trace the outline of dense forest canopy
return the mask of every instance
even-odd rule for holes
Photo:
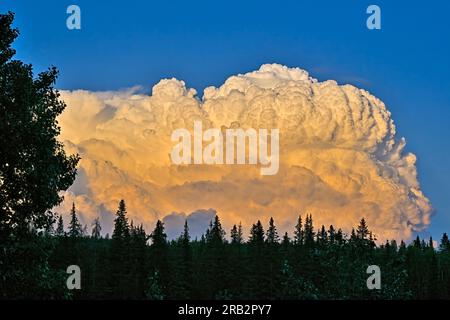
[[[10,279],[3,297],[77,299],[315,299],[450,299],[450,244],[447,234],[443,235],[438,248],[434,248],[432,239],[416,239],[408,245],[392,240],[378,246],[363,217],[348,237],[336,226],[314,228],[312,215],[299,216],[291,239],[287,233],[279,236],[275,221],[271,218],[266,224],[259,221],[252,225],[249,238],[244,238],[241,225],[234,225],[228,233],[223,228],[217,215],[200,239],[191,240],[187,222],[178,238],[168,242],[162,221],[157,222],[153,231],[148,235],[142,225],[136,225],[127,218],[125,201],[121,200],[118,207],[113,234],[104,237],[100,235],[101,226],[99,220],[95,220],[90,229],[80,224],[74,204],[70,213],[70,220],[66,228],[60,215],[55,224],[40,230],[33,230],[34,246],[44,247],[48,255],[45,267],[46,276],[27,283]],[[82,275],[81,290],[67,290],[65,269],[70,265],[79,265]],[[369,290],[366,285],[368,265],[378,265],[381,271],[381,290]]]

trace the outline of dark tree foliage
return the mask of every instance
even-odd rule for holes
[[[130,244],[130,228],[126,214],[126,205],[123,199],[119,201],[119,205],[114,222],[114,228],[111,241],[110,256],[110,271],[109,287],[112,297],[119,299],[127,298],[129,296],[128,285],[131,276],[129,267],[127,268],[128,263],[126,261],[129,257],[130,252],[129,248]]]
[[[71,238],[81,237],[83,234],[83,230],[78,218],[76,212],[75,204],[73,202],[72,208],[70,214],[70,218],[68,234]]]
[[[438,249],[433,247],[432,241],[417,238],[408,245],[391,240],[377,246],[370,238],[371,233],[366,221],[359,223],[350,237],[333,226],[320,228],[313,238],[302,243],[290,239],[289,233],[285,233],[281,242],[267,240],[277,229],[273,219],[269,219],[266,231],[260,221],[256,222],[249,231],[250,235],[247,241],[242,240],[242,228],[233,225],[228,243],[218,215],[207,230],[208,235],[199,240],[191,240],[187,221],[179,238],[168,242],[163,223],[159,220],[151,234],[147,235],[142,225],[135,226],[126,216],[125,201],[120,201],[113,239],[85,235],[74,237],[57,232],[53,234],[34,232],[33,241],[40,243],[38,251],[27,242],[20,243],[14,249],[18,256],[13,263],[25,263],[30,255],[37,264],[30,274],[18,272],[7,265],[7,272],[24,285],[14,287],[2,294],[4,298],[18,298],[22,297],[68,299],[280,299],[450,299],[450,254],[447,234],[443,235]],[[83,290],[68,292],[65,288],[65,269],[72,264],[78,264],[83,271]],[[369,265],[377,265],[381,268],[382,290],[368,290],[366,284],[368,276],[366,270]],[[301,228],[297,227],[292,231],[311,235],[314,226],[312,216],[308,214],[307,221]]]
[[[449,239],[447,235],[447,233],[444,233],[442,237],[440,246],[440,250],[446,252],[450,251],[450,243]]]
[[[62,215],[59,215],[58,221],[57,222],[56,235],[59,236],[63,236],[65,233],[64,228],[64,224],[63,220]]]
[[[0,236],[2,240],[11,235],[21,236],[28,234],[30,223],[36,228],[45,228],[53,219],[53,215],[48,211],[62,201],[59,191],[68,189],[74,180],[79,156],[67,156],[61,143],[57,140],[60,130],[56,118],[62,113],[66,106],[59,98],[59,93],[54,87],[58,72],[54,67],[34,77],[32,66],[13,59],[15,51],[11,46],[18,35],[17,29],[12,29],[13,13],[0,14],[0,140],[2,144],[0,151]]]
[[[369,235],[369,230],[367,226],[366,222],[364,218],[362,218],[360,222],[360,223],[357,228],[356,233],[357,238],[362,239],[367,239]]]
[[[219,217],[216,215],[214,219],[214,221],[210,227],[207,233],[207,242],[214,244],[221,244],[225,242],[225,234],[226,234],[222,227]]]
[[[266,238],[267,243],[272,243],[270,244],[278,243],[279,241],[279,237],[273,218],[271,217],[269,221],[269,227],[267,231]]]
[[[233,225],[233,226],[230,233],[231,243],[234,244],[242,244],[244,240],[243,239],[243,235],[242,226],[240,222],[239,226]]]
[[[249,240],[249,244],[253,245],[260,246],[264,243],[264,230],[262,224],[260,220],[258,220],[256,224],[253,224],[252,228],[251,228]]]
[[[294,234],[294,240],[295,244],[300,245],[302,245],[304,242],[304,232],[302,228],[302,220],[301,215],[299,215],[297,223],[295,227]]]
[[[285,232],[285,234],[283,236],[282,242],[283,246],[287,247],[288,245],[289,247],[290,241],[291,241],[289,236],[287,232]]]
[[[191,297],[193,285],[193,256],[191,244],[190,240],[189,227],[186,219],[183,229],[183,231],[178,239],[174,244],[174,250],[172,260],[174,269],[176,269],[176,278],[174,282],[176,284],[176,288],[174,290],[174,298],[182,299]]]
[[[303,234],[304,232],[304,241],[305,245],[310,247],[313,245],[314,241],[314,236],[315,234],[313,224],[312,217],[310,214],[309,216],[307,215],[306,217],[304,229]]]
[[[150,233],[151,244],[149,249],[151,270],[152,270],[153,274],[158,274],[157,280],[158,279],[161,290],[163,296],[166,297],[173,295],[173,291],[171,290],[174,285],[174,279],[170,275],[170,260],[168,248],[169,244],[167,241],[167,236],[164,229],[164,223],[158,219],[155,228],[151,234]]]
[[[119,207],[116,213],[116,217],[114,221],[115,225],[114,230],[112,235],[112,239],[120,241],[125,240],[129,237],[129,229],[128,220],[126,216],[126,207],[125,202],[122,198],[119,203]]]
[[[156,226],[150,237],[152,241],[152,247],[156,249],[161,249],[166,247],[167,245],[167,235],[165,234],[164,227],[164,223],[159,220],[158,220],[156,224]]]
[[[12,27],[14,15],[10,13],[0,14],[0,140],[2,144],[0,151],[0,297],[33,298],[62,298],[71,296],[61,284],[65,276],[65,270],[52,268],[49,260],[57,244],[53,228],[55,216],[50,210],[61,202],[60,191],[66,190],[74,181],[79,158],[75,155],[69,156],[64,152],[63,145],[57,140],[60,130],[56,119],[62,113],[66,106],[59,98],[59,93],[54,87],[58,72],[54,67],[35,76],[31,65],[14,59],[15,51],[11,45],[20,32]]]

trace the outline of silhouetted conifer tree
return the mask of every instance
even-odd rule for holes
[[[72,208],[70,214],[70,220],[68,234],[71,238],[81,237],[83,234],[83,230],[76,213],[75,205],[73,202]]]
[[[112,236],[113,241],[114,240],[126,240],[129,236],[129,228],[128,219],[126,216],[126,205],[124,200],[122,199],[119,203],[119,207],[116,213],[116,217],[114,221],[114,228]]]
[[[266,235],[266,242],[270,244],[279,243],[279,237],[273,218],[271,217],[269,221],[269,226]]]
[[[294,236],[294,243],[297,245],[302,245],[304,241],[304,233],[302,224],[302,220],[301,215],[299,215],[296,226],[295,225]]]
[[[259,245],[263,243],[264,243],[264,229],[259,219],[256,224],[253,224],[252,228],[251,228],[249,240],[249,244],[256,245],[254,244]]]
[[[447,233],[443,233],[443,236],[442,236],[439,249],[444,252],[450,252],[450,243],[449,239],[447,235]]]
[[[356,233],[357,238],[363,240],[364,240],[368,239],[369,233],[370,233],[366,222],[364,218],[363,217],[360,221],[360,223],[357,228]]]
[[[63,220],[62,215],[59,215],[58,221],[57,222],[56,235],[60,237],[65,235],[64,227],[64,223]]]
[[[304,229],[304,243],[309,247],[313,245],[314,243],[314,238],[315,234],[314,230],[313,223],[312,215],[306,216],[306,217]]]

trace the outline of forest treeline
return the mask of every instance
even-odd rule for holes
[[[363,217],[349,236],[333,226],[314,228],[312,215],[299,216],[291,239],[287,233],[279,236],[274,220],[269,219],[266,229],[259,220],[251,227],[249,238],[244,238],[241,225],[234,225],[227,236],[217,215],[200,239],[191,239],[187,222],[183,231],[177,239],[168,241],[161,221],[157,222],[154,230],[148,235],[142,225],[135,225],[127,219],[125,202],[121,200],[117,211],[112,236],[102,237],[99,219],[95,220],[90,231],[80,225],[75,206],[71,209],[69,225],[65,228],[61,216],[57,217],[55,225],[51,224],[44,230],[33,230],[28,238],[7,248],[2,248],[4,253],[14,258],[2,273],[7,285],[2,291],[3,297],[50,299],[303,299],[450,299],[450,244],[447,234],[443,235],[438,248],[434,248],[432,239],[425,241],[418,238],[408,245],[392,240],[378,246]],[[81,290],[68,290],[66,286],[67,277],[66,270],[69,265],[78,265],[81,270]],[[366,272],[368,265],[378,265],[381,270],[381,290],[369,290],[365,282],[369,276]]]

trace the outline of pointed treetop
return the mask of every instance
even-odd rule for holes
[[[183,243],[189,243],[190,239],[189,229],[187,221],[187,219],[186,219],[184,224],[183,231],[182,236],[181,234],[181,239]]]
[[[447,233],[444,233],[442,237],[439,249],[442,251],[446,252],[450,252],[450,242]]]
[[[70,237],[74,238],[83,236],[83,228],[80,223],[78,218],[76,212],[75,204],[73,202],[70,215],[71,219],[69,225],[69,231],[68,233]]]
[[[295,225],[294,236],[294,243],[298,245],[302,245],[303,243],[304,237],[304,233],[302,223],[302,219],[301,215],[299,215],[296,226]]]
[[[116,217],[114,221],[114,228],[112,236],[112,239],[117,240],[123,240],[129,237],[130,233],[130,227],[129,229],[128,219],[126,216],[126,207],[125,202],[122,198],[119,203],[119,207],[116,213]]]
[[[249,243],[252,244],[260,244],[264,243],[264,229],[259,219],[256,224],[253,224],[253,225],[250,232]]]
[[[167,236],[164,229],[164,223],[160,220],[158,220],[156,224],[155,228],[151,234],[150,237],[152,240],[152,246],[155,247],[161,247],[167,245]]]
[[[57,224],[56,235],[59,236],[64,236],[65,234],[64,228],[64,224],[63,220],[62,215],[59,215],[58,221]]]
[[[356,233],[357,238],[363,240],[368,239],[370,231],[369,230],[366,222],[364,218],[363,217],[360,221],[360,223],[357,228]]]
[[[282,244],[285,246],[289,245],[290,244],[290,240],[289,236],[287,232],[285,232],[285,233],[282,240]]]
[[[211,224],[209,232],[206,241],[214,244],[220,244],[225,242],[225,232],[223,229],[218,215],[216,215],[214,219],[214,222]]]
[[[271,217],[269,221],[269,227],[266,234],[266,242],[269,243],[278,243],[279,241],[279,236],[277,230],[277,229],[274,223],[274,219]]]

